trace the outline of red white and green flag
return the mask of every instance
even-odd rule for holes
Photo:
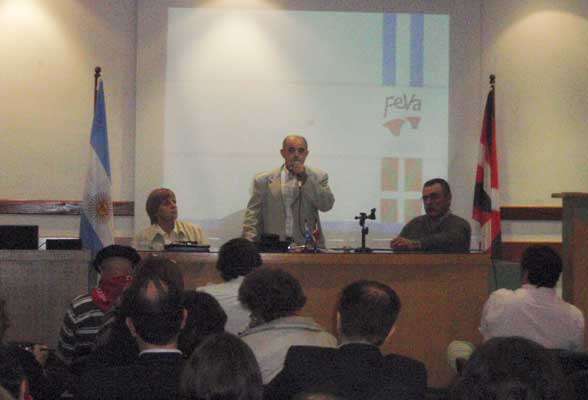
[[[495,122],[495,95],[493,76],[491,76],[491,89],[487,97],[479,146],[479,155],[477,167],[472,218],[480,224],[480,250],[491,253],[493,260],[502,258],[500,208],[499,201],[499,186]]]

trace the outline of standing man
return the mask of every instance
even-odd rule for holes
[[[322,233],[318,211],[326,212],[332,208],[334,203],[334,197],[328,185],[328,176],[326,172],[304,165],[309,152],[306,139],[302,136],[290,135],[285,138],[280,152],[285,161],[281,167],[274,170],[256,175],[253,184],[253,192],[248,204],[243,225],[243,237],[252,240],[259,240],[262,234],[278,234],[281,240],[291,239],[297,244],[304,244],[305,225],[312,231],[319,228],[319,246],[324,247],[324,237]]]
[[[451,213],[450,208],[452,196],[449,185],[444,179],[436,178],[425,182],[422,193],[425,214],[412,219],[402,230],[399,236],[392,240],[390,244],[394,250],[407,251],[432,251],[454,253],[464,253],[470,250],[471,230],[470,224],[463,218]]]

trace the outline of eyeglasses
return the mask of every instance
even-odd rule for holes
[[[286,149],[288,153],[293,154],[296,152],[299,154],[304,154],[307,150],[306,148],[302,147],[297,148],[293,147],[289,147]]]
[[[426,196],[422,196],[422,200],[425,201],[433,201],[439,199],[443,196],[442,193],[431,193],[431,194]]]

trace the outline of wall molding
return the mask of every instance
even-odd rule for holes
[[[562,206],[552,207],[522,206],[503,206],[501,209],[501,220],[518,221],[524,220],[543,221],[562,221]]]
[[[35,215],[80,215],[80,201],[66,200],[16,200],[0,199],[0,214]],[[503,206],[501,209],[501,216],[502,220],[515,221],[529,220],[540,221],[561,221],[562,215],[562,207],[513,206]],[[134,216],[134,201],[114,201],[114,216]]]
[[[0,199],[0,214],[23,215],[80,215],[80,207],[81,201],[65,200],[14,200]],[[134,202],[130,201],[115,201],[113,204],[113,211],[115,216],[134,216]]]

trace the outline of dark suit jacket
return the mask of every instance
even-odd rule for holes
[[[391,388],[397,385],[404,392],[410,391],[412,399],[423,399],[427,385],[427,376],[426,369],[423,363],[403,356],[392,354],[385,356],[381,354],[379,348],[366,344],[347,344],[337,349],[303,346],[292,346],[288,352],[283,370],[266,386],[264,396],[265,400],[274,400],[289,399],[296,394],[317,387],[335,387],[338,394],[349,400],[360,399],[364,400],[374,396],[385,388]],[[402,398],[408,398],[405,394]]]
[[[137,362],[128,366],[102,369],[88,373],[82,376],[79,389],[79,399],[177,399],[179,380],[184,363],[182,354],[176,353],[148,353],[140,356]]]

